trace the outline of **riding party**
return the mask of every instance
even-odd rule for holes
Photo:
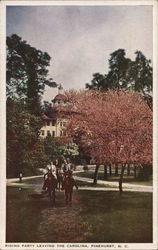
[[[52,161],[47,165],[46,172],[44,175],[44,183],[42,189],[43,190],[44,190],[46,194],[47,192],[50,199],[50,201],[54,206],[55,204],[55,194],[56,188],[60,193],[61,189],[62,191],[65,190],[65,200],[66,204],[71,203],[72,203],[72,199],[73,187],[75,186],[77,190],[78,188],[77,184],[73,176],[73,168],[71,163],[70,162],[69,157],[68,159],[64,159],[63,163],[60,166],[57,158],[54,165]]]

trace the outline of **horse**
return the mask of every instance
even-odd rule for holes
[[[48,177],[46,182],[46,186],[48,193],[48,194],[50,198],[50,202],[54,205],[55,205],[55,194],[56,184],[56,180],[51,171],[52,170],[48,170]]]
[[[57,187],[59,190],[60,192],[60,188],[62,184],[63,180],[63,175],[60,168],[58,168],[56,169],[57,181]]]
[[[70,172],[69,171],[65,173],[64,185],[65,193],[65,201],[67,205],[69,201],[70,205],[72,202],[73,187],[76,186],[76,189],[78,189],[78,187],[75,182],[75,181],[72,177]]]

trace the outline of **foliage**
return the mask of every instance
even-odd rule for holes
[[[112,91],[105,92],[103,93],[99,91],[88,91],[74,92],[72,91],[67,93],[67,97],[70,101],[69,105],[62,107],[72,112],[70,114],[67,128],[67,132],[69,136],[71,135],[75,143],[79,144],[89,156],[95,159],[96,163],[101,164],[121,163],[123,164],[127,163],[148,164],[152,164],[152,112],[142,97],[138,94]]]
[[[49,55],[45,52],[43,52],[31,46],[25,41],[23,41],[20,37],[15,34],[7,38],[7,96],[18,99],[23,99],[23,100],[27,106],[28,111],[33,114],[38,115],[40,114],[41,102],[41,96],[43,93],[46,85],[53,87],[56,87],[57,85],[51,78],[47,80],[48,71],[47,66],[48,68],[51,59]]]
[[[119,90],[121,89],[125,89],[127,85],[127,79],[126,74],[127,76],[127,70],[129,66],[129,64],[131,60],[125,57],[125,50],[121,49],[116,50],[118,51],[113,52],[110,56],[111,56],[109,60],[109,71],[107,75],[107,80],[111,89],[115,89]]]
[[[42,166],[43,162],[45,159],[44,150],[39,139],[39,131],[42,125],[42,122],[40,118],[26,111],[23,104],[14,100],[8,98],[7,101],[7,176],[18,176],[20,171],[24,173],[34,172],[36,168]]]
[[[46,86],[52,87],[56,87],[57,85],[52,78],[48,79],[48,67],[50,63],[50,57],[47,52],[43,52],[33,47],[16,34],[14,34],[7,38],[7,75],[6,73],[7,83],[6,89],[7,95],[7,176],[18,176],[21,170],[24,174],[31,174],[35,172],[36,168],[45,166],[47,158],[43,142],[39,138],[40,133],[39,132],[43,124],[41,117],[41,113],[50,107],[50,104],[46,103],[42,106],[41,103],[41,98]]]
[[[130,88],[141,93],[146,94],[151,94],[152,90],[152,67],[150,66],[151,62],[151,61],[146,59],[142,52],[138,51],[135,52],[136,56],[135,61],[131,62],[129,66],[128,73],[128,78],[127,78],[130,84]]]
[[[149,60],[145,57],[141,51],[135,51],[136,57],[134,61],[130,60],[132,59],[126,58],[126,54],[124,49],[119,49],[110,54],[109,65],[109,70],[107,74],[103,75],[99,73],[97,73],[93,74],[93,78],[91,82],[91,84],[86,83],[86,88],[89,89],[93,89],[97,90],[106,91],[110,89],[120,90],[121,89],[127,91],[131,90],[133,91],[140,92],[145,98],[150,106],[151,106],[151,102],[152,96],[151,98],[152,86],[152,71],[151,60]]]
[[[45,115],[49,114],[48,115],[52,112],[52,104],[51,103],[47,101],[43,101],[43,104],[41,108],[42,108],[42,113],[47,114]]]
[[[42,140],[45,150],[45,154],[47,157],[47,163],[51,161],[53,161],[55,164],[55,160],[58,159],[60,163],[61,164],[65,158],[69,158],[73,163],[75,159],[79,154],[78,150],[78,146],[74,143],[71,141],[67,142],[69,143],[64,143],[64,144],[56,138],[49,136],[48,136]]]
[[[62,147],[62,151],[63,155],[67,158],[67,157],[70,158],[78,155],[79,153],[77,144],[76,144],[71,141],[72,142],[70,142],[67,144],[63,146]]]
[[[108,80],[107,82],[106,76],[103,75],[99,73],[95,73],[94,75],[93,73],[93,78],[91,82],[91,84],[86,83],[86,88],[88,89],[103,90],[109,90],[107,89],[111,86],[108,85]]]
[[[64,158],[63,154],[62,153],[61,145],[60,144],[57,140],[56,138],[49,136],[45,137],[47,138],[41,139],[43,142],[45,152],[47,159],[47,163],[50,163],[48,162],[53,161],[55,163],[56,158],[57,159],[61,162]]]

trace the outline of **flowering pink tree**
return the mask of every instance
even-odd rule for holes
[[[146,164],[151,165],[152,161],[152,112],[145,101],[138,94],[112,91],[104,93],[97,91],[81,91],[79,92],[71,91],[66,93],[68,102],[67,106],[61,108],[66,110],[69,118],[69,122],[66,129],[68,135],[72,137],[75,142],[81,146],[86,153],[94,159],[98,167],[101,164],[122,164],[122,171],[120,176],[119,187],[122,193],[122,181],[125,164],[129,163],[140,164]]]

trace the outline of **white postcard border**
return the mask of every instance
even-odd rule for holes
[[[0,136],[1,140],[0,145],[0,202],[1,203],[0,210],[0,249],[69,249],[75,250],[78,249],[123,249],[158,249],[158,242],[157,238],[158,232],[158,217],[157,213],[158,207],[158,201],[157,197],[158,193],[158,176],[157,172],[158,160],[158,108],[158,86],[157,82],[158,76],[158,56],[158,1],[156,0],[146,0],[132,1],[128,0],[120,1],[115,0],[107,1],[88,1],[90,0],[82,1],[74,1],[76,0],[68,1],[38,1],[40,0],[34,1],[6,1],[2,0],[0,3],[0,21],[1,25],[0,40],[1,41],[0,54],[1,59],[0,70]],[[153,84],[153,109],[154,113],[153,136],[153,144],[154,148],[153,153],[153,243],[138,244],[130,243],[125,244],[125,243],[80,243],[65,243],[67,244],[53,243],[5,243],[6,221],[6,178],[6,111],[6,107],[5,103],[6,97],[6,92],[5,88],[6,76],[5,74],[6,70],[5,63],[6,65],[6,55],[5,51],[6,45],[5,46],[6,36],[6,6],[25,6],[23,5],[31,6],[43,6],[72,5],[77,6],[82,5],[87,6],[100,5],[106,6],[104,5],[110,6],[114,5],[119,6],[152,5],[153,7]]]

